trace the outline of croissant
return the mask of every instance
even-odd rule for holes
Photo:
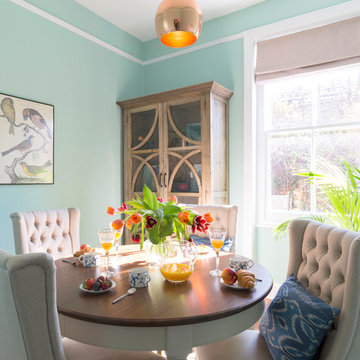
[[[73,254],[74,257],[78,257],[82,255],[84,255],[84,251],[83,250],[79,250]]]
[[[242,287],[247,289],[251,289],[254,287],[255,281],[255,275],[252,273],[248,271],[240,269],[237,273],[237,277],[238,285]]]

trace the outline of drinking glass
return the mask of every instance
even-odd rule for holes
[[[115,230],[107,229],[100,229],[99,231],[98,229],[99,240],[103,249],[105,250],[106,256],[106,266],[104,276],[109,277],[113,276],[114,274],[115,273],[109,270],[109,252],[113,245],[115,237]]]
[[[123,231],[123,227],[119,230],[115,230],[115,253],[116,251],[115,259],[115,263],[118,265],[120,261],[119,250],[120,241]]]
[[[216,254],[216,267],[215,269],[210,271],[211,276],[221,276],[221,272],[219,269],[219,251],[223,245],[225,240],[225,237],[227,233],[227,231],[222,229],[211,229],[213,230],[208,230],[208,232],[210,239],[212,245],[215,250]]]

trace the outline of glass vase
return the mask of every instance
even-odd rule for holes
[[[150,268],[154,268],[159,269],[160,267],[160,262],[162,255],[164,251],[164,243],[154,244],[149,240],[145,240],[143,246],[144,249],[147,256],[149,267]]]

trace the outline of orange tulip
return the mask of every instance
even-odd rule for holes
[[[126,224],[127,228],[131,230],[132,226],[132,222],[131,218],[127,220]]]
[[[142,220],[142,215],[138,213],[135,213],[131,215],[130,220],[135,224],[137,224],[141,222]]]
[[[107,209],[107,214],[110,215],[114,215],[115,211],[115,209],[114,208],[109,206]]]
[[[115,230],[119,230],[123,228],[124,224],[123,220],[119,219],[117,219],[113,221],[112,224],[112,228]]]
[[[180,222],[184,224],[188,224],[190,219],[189,220],[190,213],[185,211],[178,213],[178,218]]]
[[[206,222],[210,223],[213,222],[213,218],[211,213],[205,213],[207,214],[203,214],[205,215],[203,216],[206,221]]]
[[[169,198],[169,202],[172,201],[177,205],[178,204],[178,200],[176,196],[174,195]]]

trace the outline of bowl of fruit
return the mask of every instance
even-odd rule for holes
[[[98,278],[89,278],[82,282],[79,286],[80,290],[85,291],[83,292],[98,294],[107,292],[116,287],[116,282],[107,278],[103,276],[99,276]]]

